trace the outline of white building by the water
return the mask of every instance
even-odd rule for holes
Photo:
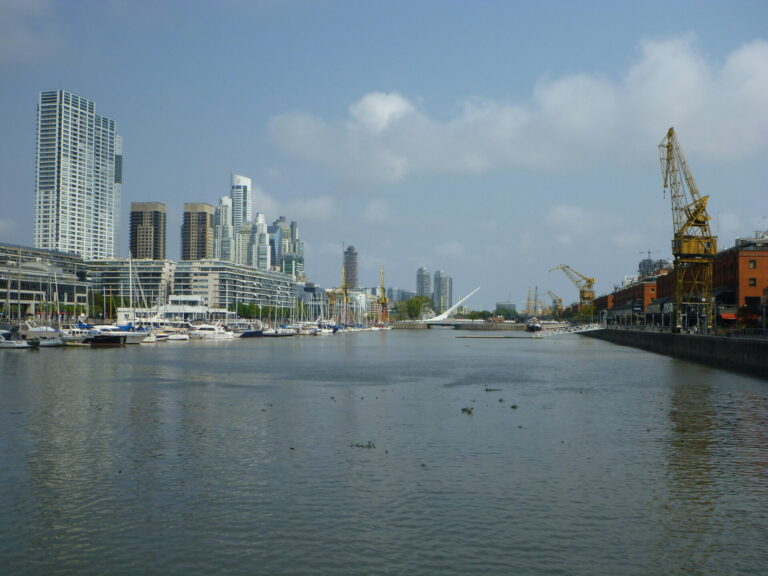
[[[122,176],[122,140],[116,132],[115,120],[96,114],[96,106],[94,102],[63,90],[40,92],[37,116],[37,149],[34,228],[34,244],[36,248],[79,254],[85,260],[113,258],[118,255],[120,200]]]

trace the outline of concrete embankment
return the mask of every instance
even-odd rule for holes
[[[525,324],[498,323],[476,322],[457,322],[453,323],[449,322],[432,325],[426,322],[397,322],[393,324],[393,329],[409,329],[413,330],[435,328],[450,328],[458,330],[495,331],[524,330]]]
[[[582,333],[582,335],[608,341],[616,344],[640,348],[648,351],[699,362],[723,369],[737,371],[768,378],[768,339],[755,339],[732,337],[686,334],[617,329],[605,329]]]
[[[392,326],[393,329],[407,329],[411,330],[428,329],[428,324],[421,322],[395,322]]]

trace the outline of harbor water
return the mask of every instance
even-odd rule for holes
[[[616,575],[767,574],[768,566],[768,382],[575,335],[540,338],[460,338],[451,330],[395,331],[343,335],[158,344],[112,349],[0,350],[0,557],[4,574],[191,574]]]

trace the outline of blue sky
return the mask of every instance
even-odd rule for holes
[[[414,290],[419,265],[451,274],[456,298],[482,286],[469,305],[485,309],[507,298],[522,306],[530,287],[554,291],[567,302],[577,300],[577,290],[562,273],[548,271],[562,262],[597,280],[597,293],[604,293],[635,272],[642,251],[669,258],[672,222],[669,198],[662,195],[657,145],[674,125],[701,193],[710,195],[709,210],[721,247],[764,227],[768,210],[768,3],[761,1],[362,2],[312,1],[91,1],[0,0],[0,241],[32,245],[36,98],[40,90],[65,89],[94,100],[100,113],[115,119],[125,142],[122,251],[126,256],[129,203],[156,200],[169,206],[169,256],[177,259],[183,202],[215,202],[226,193],[232,172],[250,176],[258,190],[254,206],[271,221],[282,215],[299,222],[310,278],[326,287],[339,283],[343,241],[360,252],[360,284],[377,285],[379,265],[385,267],[388,285]]]

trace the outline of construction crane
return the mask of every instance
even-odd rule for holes
[[[552,309],[555,316],[558,317],[562,314],[563,310],[563,302],[562,298],[558,297],[554,292],[550,291],[546,291],[546,294],[551,298],[552,302]]]
[[[388,314],[388,300],[386,296],[385,282],[384,277],[384,268],[382,265],[380,268],[380,276],[379,297],[378,301],[380,309],[380,321],[385,323],[389,321]]]
[[[594,286],[595,278],[589,278],[578,272],[569,266],[562,264],[549,270],[551,271],[558,270],[562,270],[575,286],[579,289],[580,307],[592,305],[595,297]]]
[[[674,308],[675,326],[679,329],[686,325],[698,325],[702,319],[708,329],[712,324],[712,280],[713,258],[717,251],[717,238],[711,233],[707,211],[708,196],[701,197],[676,137],[674,128],[670,128],[666,136],[659,145],[664,195],[669,189],[671,199],[674,231],[672,250],[674,258]],[[692,314],[696,319],[695,323],[691,321]]]

